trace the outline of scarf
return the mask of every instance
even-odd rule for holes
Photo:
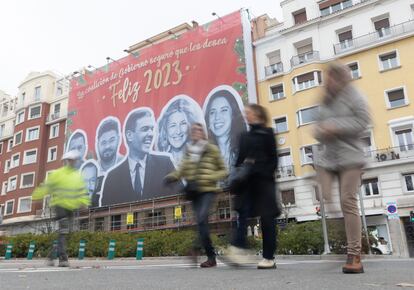
[[[187,153],[189,156],[190,161],[195,162],[199,162],[203,153],[206,149],[206,147],[208,143],[208,141],[204,140],[199,140],[198,142],[194,143],[188,143],[187,146]]]

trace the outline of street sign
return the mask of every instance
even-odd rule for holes
[[[133,225],[134,223],[134,217],[133,213],[127,213],[127,225]]]
[[[182,217],[182,210],[181,206],[176,206],[174,212],[174,218],[177,219],[181,219]]]
[[[388,218],[389,219],[399,219],[398,210],[398,208],[396,202],[388,202],[386,205],[386,210]]]

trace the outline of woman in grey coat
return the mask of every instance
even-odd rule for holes
[[[364,159],[363,146],[360,135],[367,129],[370,122],[370,116],[367,104],[364,97],[350,82],[351,78],[348,68],[338,63],[331,63],[328,67],[325,77],[325,94],[320,109],[318,120],[314,133],[315,137],[321,144],[322,150],[315,155],[315,163],[318,180],[321,186],[323,197],[328,200],[330,199],[333,179],[336,175],[339,181],[340,201],[341,207],[344,217],[348,259],[343,268],[343,273],[363,273],[363,267],[361,263],[361,220],[358,206],[357,193],[359,189]]]

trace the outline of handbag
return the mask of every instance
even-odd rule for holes
[[[240,166],[233,168],[233,169],[230,173],[228,180],[230,191],[231,191],[236,194],[241,192],[241,188],[248,182],[252,173],[253,162],[245,162],[240,165]]]
[[[194,201],[199,192],[198,185],[196,181],[188,181],[184,188],[184,196],[186,200],[190,201]]]

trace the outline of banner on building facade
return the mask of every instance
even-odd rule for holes
[[[230,167],[234,160],[239,133],[246,131],[246,124],[242,114],[243,104],[247,102],[247,87],[245,45],[241,12],[236,12],[212,22],[194,28],[180,35],[171,34],[170,39],[146,47],[93,72],[86,72],[71,82],[68,121],[68,135],[65,150],[77,150],[81,153],[82,159],[77,166],[81,171],[88,185],[88,191],[92,198],[92,206],[106,206],[114,204],[126,203],[174,195],[180,192],[182,186],[181,182],[171,186],[164,185],[162,181],[165,175],[176,169],[182,158],[189,135],[190,124],[196,122],[201,123],[205,128],[210,140],[219,146],[226,164]]]

